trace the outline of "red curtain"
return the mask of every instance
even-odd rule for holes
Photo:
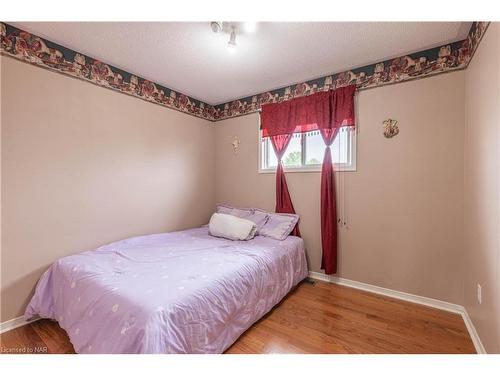
[[[281,135],[277,135],[270,137],[271,142],[278,160],[276,175],[276,201],[275,212],[280,213],[289,213],[294,214],[296,213],[293,206],[287,185],[282,163],[282,158],[293,135],[291,134],[285,134]],[[298,222],[291,234],[300,237]]]
[[[318,127],[326,146],[322,167],[321,178],[321,225],[322,247],[322,259],[321,268],[324,269],[326,274],[335,274],[337,271],[337,256],[338,238],[336,204],[336,198],[335,175],[332,160],[330,147],[338,134],[340,127],[345,126],[355,126],[354,98],[355,88],[354,85],[331,91],[328,100],[321,104],[322,121],[318,122]],[[328,106],[329,110],[323,108]]]
[[[333,274],[337,272],[337,248],[338,244],[337,235],[336,193],[335,182],[335,177],[332,160],[330,147],[336,137],[339,127],[334,127],[331,132],[324,129],[320,129],[324,141],[326,146],[321,173],[321,225],[322,255],[321,268],[324,269],[326,274]]]
[[[261,119],[261,128],[263,137],[303,132],[313,131],[318,129],[317,122],[318,114],[315,109],[328,97],[328,92],[321,92],[306,97],[302,97],[279,103],[266,104],[262,106]]]
[[[262,137],[270,137],[278,158],[276,198],[276,211],[287,212],[295,213],[286,184],[281,159],[293,133],[314,131],[319,130],[327,146],[325,152],[322,169],[321,184],[321,225],[322,247],[322,267],[327,275],[337,272],[337,219],[336,210],[335,179],[330,148],[341,126],[355,126],[354,95],[356,85],[352,85],[331,91],[321,92],[308,96],[294,99],[280,103],[262,105],[261,122]]]
[[[353,98],[356,86],[352,85],[334,90],[323,92],[319,92],[308,96],[297,98],[279,103],[264,104],[262,107],[261,118],[261,124],[262,136],[265,137],[295,133],[302,133],[322,129],[327,133],[332,132],[334,128],[345,126],[354,126],[355,122],[354,103]]]

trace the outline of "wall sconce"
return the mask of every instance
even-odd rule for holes
[[[399,133],[399,129],[398,124],[397,126],[398,121],[393,119],[388,119],[384,121],[383,120],[384,131],[383,133],[386,138],[391,138],[395,136]]]
[[[240,145],[241,143],[238,137],[236,135],[233,139],[232,143],[231,143],[233,148],[233,152],[235,155],[238,154]]]

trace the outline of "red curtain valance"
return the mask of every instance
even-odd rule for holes
[[[262,137],[270,137],[278,159],[278,164],[276,176],[276,212],[284,212],[295,213],[288,190],[281,160],[293,133],[319,130],[326,145],[322,167],[321,184],[321,221],[322,255],[321,267],[327,275],[337,273],[337,244],[338,240],[336,204],[335,177],[330,148],[341,126],[355,126],[355,117],[354,102],[355,84],[331,91],[321,92],[279,103],[262,105],[261,122]],[[297,235],[299,233],[296,226]]]
[[[265,137],[318,130],[326,130],[346,126],[355,126],[354,95],[356,87],[355,85],[348,86],[324,92],[320,92],[307,96],[301,97],[278,103],[265,104],[262,106],[261,121],[262,136]]]

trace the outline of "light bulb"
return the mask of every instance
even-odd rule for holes
[[[252,33],[256,31],[257,26],[257,22],[244,22],[244,30],[249,33]]]
[[[236,33],[234,28],[233,26],[230,36],[230,38],[228,42],[227,46],[229,50],[234,50],[236,47]]]

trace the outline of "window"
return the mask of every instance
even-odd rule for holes
[[[306,133],[298,133],[294,134],[287,148],[282,160],[286,171],[290,172],[321,171],[322,162],[326,146],[319,131],[313,131]],[[343,127],[339,131],[331,147],[332,157],[336,170],[348,171],[352,171],[356,170],[356,129],[349,127]],[[260,139],[260,149],[259,172],[266,173],[270,173],[275,171],[277,164],[277,159],[272,145],[269,138]]]

